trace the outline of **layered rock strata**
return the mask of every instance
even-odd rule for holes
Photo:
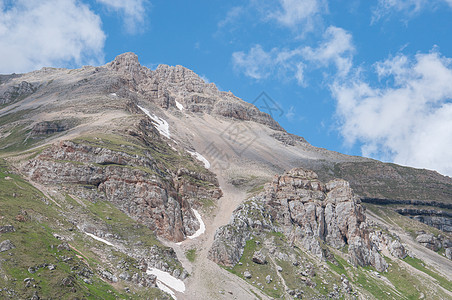
[[[122,211],[134,219],[140,221],[155,231],[158,235],[177,242],[181,241],[198,230],[200,225],[194,214],[192,209],[200,205],[199,200],[204,198],[216,200],[222,195],[216,177],[206,170],[197,172],[183,168],[174,171],[163,168],[161,163],[149,152],[144,151],[140,155],[132,154],[134,149],[125,148],[123,152],[101,147],[67,141],[56,144],[47,149],[23,166],[23,172],[27,174],[31,180],[44,184],[51,185],[65,184],[71,186],[83,198],[93,201],[110,201]]]
[[[275,176],[274,180],[265,186],[264,191],[239,207],[234,213],[229,224],[216,231],[214,243],[209,253],[209,257],[217,263],[229,266],[237,264],[242,254],[244,246],[254,231],[275,231],[284,233],[288,240],[319,257],[323,257],[325,253],[324,244],[338,249],[348,245],[348,251],[351,262],[357,265],[373,265],[378,271],[383,271],[387,268],[387,264],[379,253],[376,245],[371,241],[365,220],[364,210],[359,201],[355,198],[347,181],[337,179],[324,184],[317,179],[317,173],[298,168],[292,170],[281,176]]]

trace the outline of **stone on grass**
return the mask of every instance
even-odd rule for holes
[[[0,252],[3,252],[8,251],[12,249],[16,248],[14,244],[9,240],[5,240],[0,243]]]

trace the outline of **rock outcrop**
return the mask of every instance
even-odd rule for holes
[[[434,251],[438,251],[441,246],[441,244],[439,240],[432,234],[421,234],[416,237],[416,241],[421,244],[430,249]]]
[[[441,235],[435,236],[434,234],[430,233],[426,233],[422,231],[418,232],[417,233],[416,242],[420,243],[420,244],[429,249],[435,251],[439,251],[442,247],[446,252],[447,250],[448,249],[452,249],[452,240],[449,238],[445,236]]]
[[[63,120],[47,121],[43,121],[35,124],[32,129],[31,131],[31,135],[48,135],[56,133],[65,131],[73,127],[78,123],[74,120],[64,119]]]
[[[203,198],[218,199],[221,195],[215,176],[206,170],[202,172],[191,171],[185,168],[180,168],[176,171],[165,169],[159,161],[148,151],[144,150],[140,152],[135,148],[128,149],[124,147],[123,151],[108,148],[110,146],[92,145],[64,141],[54,145],[47,149],[23,166],[23,170],[31,180],[48,185],[63,184],[69,185],[83,198],[95,201],[109,201],[131,217],[145,224],[159,235],[174,241],[181,241],[196,231],[200,225],[192,210],[201,204],[196,201]],[[87,195],[86,188],[90,190],[92,194]]]
[[[404,246],[401,244],[400,239],[397,235],[393,234],[389,234],[380,230],[375,229],[370,232],[369,236],[373,244],[376,245],[379,251],[384,248],[386,248],[392,256],[397,257],[395,258],[403,259],[407,256],[407,252]]]
[[[30,83],[26,81],[22,81],[19,85],[9,86],[4,88],[0,87],[0,105],[7,104],[23,99],[30,95],[36,91],[36,87],[35,87]]]
[[[444,210],[432,209],[405,208],[400,208],[395,211],[402,215],[407,216],[413,219],[426,224],[430,226],[434,227],[448,233],[452,233],[452,213],[448,211]]]
[[[272,182],[266,185],[263,192],[238,208],[234,213],[230,223],[216,231],[214,244],[210,252],[210,258],[216,262],[225,265],[235,265],[240,258],[246,241],[255,230],[271,230],[283,233],[291,241],[319,257],[324,257],[325,251],[321,245],[325,244],[334,248],[338,249],[348,245],[351,262],[361,266],[371,265],[383,272],[388,266],[379,253],[376,245],[370,240],[363,208],[355,197],[347,181],[337,179],[324,184],[317,179],[317,174],[311,171],[298,168],[292,170],[281,176],[276,176]]]

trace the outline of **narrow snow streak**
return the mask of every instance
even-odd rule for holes
[[[201,216],[197,210],[193,209],[192,210],[195,215],[195,216],[200,224],[200,228],[192,235],[187,237],[190,239],[193,239],[200,236],[200,235],[204,233],[206,228],[204,223],[201,217]]]
[[[96,236],[90,233],[85,232],[85,234],[93,238],[94,239],[104,243],[110,246],[114,246],[115,245],[106,240]]]
[[[211,165],[210,164],[210,163],[205,157],[200,154],[201,153],[189,151],[187,149],[187,153],[188,152],[198,160],[204,163],[206,169],[209,169]]]
[[[158,269],[150,268],[148,268],[146,272],[148,274],[157,276],[157,284],[160,289],[166,292],[170,293],[173,298],[176,299],[174,292],[169,289],[171,289],[181,293],[185,293],[185,285],[183,281],[179,279],[178,279],[166,272],[162,271]]]
[[[176,100],[175,103],[176,101],[176,107],[180,110],[182,111],[184,108],[182,104]]]
[[[157,116],[152,114],[152,116],[148,110],[138,105],[139,108],[154,122],[156,126],[155,126],[159,133],[169,139],[170,139],[169,125],[167,121]]]
[[[174,292],[172,290],[159,280],[157,280],[156,283],[158,288],[163,291],[171,295],[171,297],[175,300],[177,300],[177,297],[176,297]]]

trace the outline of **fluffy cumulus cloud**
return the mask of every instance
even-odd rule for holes
[[[354,50],[355,50],[352,41],[352,35],[345,30],[334,26],[329,26],[325,32],[323,42],[316,48],[307,47],[303,49],[303,55],[305,59],[315,62],[322,66],[327,66],[332,63],[336,66],[339,75],[344,76],[348,74],[352,66],[352,61]]]
[[[300,86],[306,86],[305,74],[310,71],[319,67],[327,67],[333,64],[336,68],[335,76],[345,77],[349,72],[352,67],[354,48],[351,34],[341,28],[330,26],[325,32],[321,43],[316,48],[308,47],[299,47],[291,50],[286,49],[276,48],[266,51],[259,44],[252,47],[247,53],[242,51],[234,52],[232,58],[234,67],[245,75],[256,80],[264,79],[272,75],[276,75],[284,79],[294,78]]]
[[[234,52],[232,55],[233,64],[235,69],[243,73],[247,76],[257,80],[261,79],[266,78],[271,74],[271,67],[273,63],[273,59],[271,53],[266,52],[260,44],[254,46],[250,49],[248,53],[242,51]]]
[[[326,2],[322,0],[279,0],[280,8],[273,12],[274,11],[268,12],[268,17],[277,21],[281,24],[288,27],[297,27],[301,26],[303,31],[309,31],[313,29],[315,22],[316,18],[323,13],[326,9]]]
[[[84,63],[95,64],[103,62],[103,51],[105,35],[101,28],[101,19],[85,5],[77,0],[45,0],[37,1],[17,0],[10,3],[0,0],[0,73],[25,72],[45,66],[57,66],[71,64],[79,65]]]
[[[259,44],[252,47],[247,53],[242,51],[234,52],[232,56],[233,65],[236,70],[251,78],[258,80],[267,78],[272,75],[278,76],[283,79],[290,78],[296,78],[298,83],[302,85],[304,80],[303,67],[303,63],[299,61],[301,53],[300,49],[291,50],[274,48],[269,51],[265,51]]]
[[[337,112],[342,121],[341,132],[347,142],[351,145],[357,142],[361,142],[363,155],[393,161],[400,164],[436,170],[452,177],[452,70],[451,59],[443,57],[436,52],[425,54],[419,54],[412,58],[401,55],[376,64],[376,72],[379,77],[383,88],[373,87],[359,79],[347,84],[334,84],[332,88],[334,96],[337,100]]]
[[[109,9],[119,13],[123,16],[127,31],[130,33],[135,33],[140,30],[145,21],[145,16],[146,12],[145,5],[148,2],[145,0],[126,0],[128,1],[120,0],[96,0],[105,6]]]

